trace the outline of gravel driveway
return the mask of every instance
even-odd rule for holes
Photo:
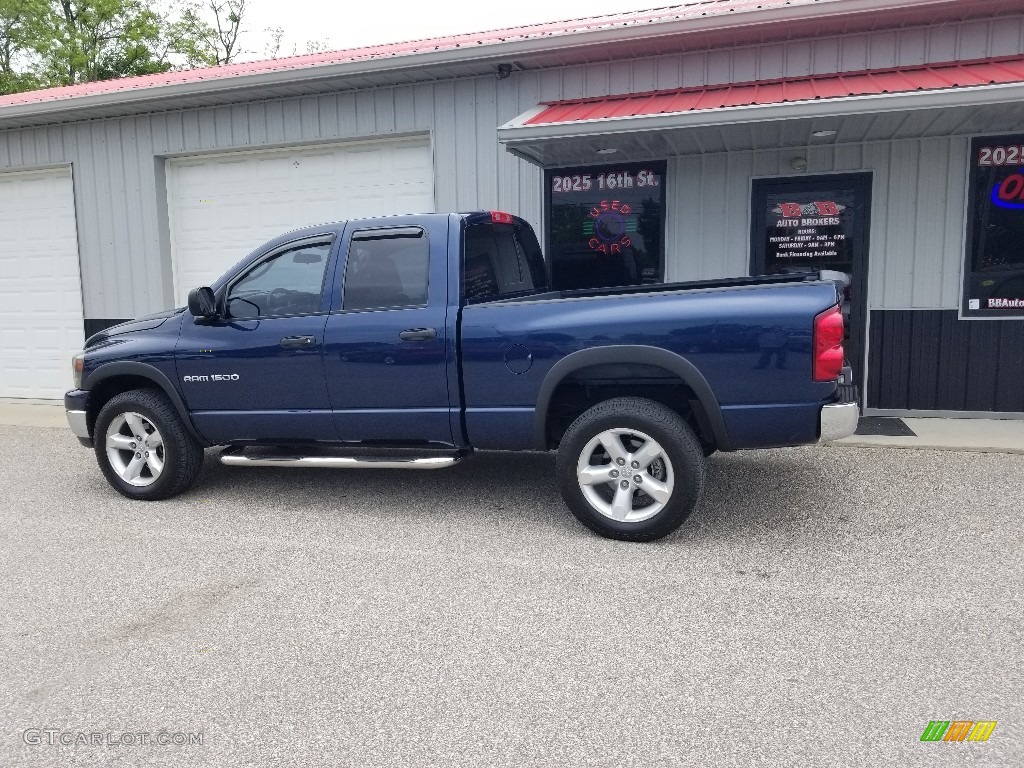
[[[552,456],[483,454],[451,471],[430,473],[224,468],[209,454],[203,478],[189,495],[162,503],[131,503],[105,486],[92,456],[65,431],[0,426],[0,650],[0,766],[102,765],[163,766],[627,766],[1024,765],[1024,456],[844,448],[809,448],[713,456],[703,506],[676,535],[651,545],[607,541],[585,531],[565,510],[554,486]],[[928,720],[998,720],[987,743],[920,743]],[[201,734],[202,744],[128,744],[159,736]],[[97,739],[105,743],[51,744],[47,741]]]

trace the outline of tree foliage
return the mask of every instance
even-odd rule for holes
[[[40,83],[36,75],[29,67],[31,54],[34,50],[34,42],[39,32],[38,25],[42,17],[40,10],[46,4],[38,0],[0,0],[0,93],[7,93],[28,90],[39,87]]]
[[[6,93],[187,68],[231,63],[243,52],[241,41],[247,0],[178,0],[169,7],[155,6],[143,0],[0,0],[0,93]]]
[[[246,51],[242,49],[240,41],[247,0],[206,0],[205,3],[194,2],[183,7],[179,20],[171,25],[178,40],[179,52],[196,56],[206,63],[213,65],[231,64]]]

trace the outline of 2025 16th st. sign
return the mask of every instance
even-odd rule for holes
[[[562,290],[661,282],[664,274],[665,162],[651,162],[547,170],[546,175],[546,229],[548,236],[547,250],[551,266],[553,287]]]
[[[1024,317],[1024,134],[974,138],[971,143],[971,162],[962,314],[967,317]]]

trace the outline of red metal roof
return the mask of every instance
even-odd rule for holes
[[[623,13],[558,22],[528,25],[491,31],[364,47],[299,56],[87,83],[78,85],[0,96],[0,108],[5,106],[67,100],[84,96],[141,90],[179,84],[221,80],[258,74],[292,70],[309,70],[328,65],[387,59],[461,49],[474,49],[502,43],[550,38],[605,29],[621,29],[691,19],[720,17],[784,7],[835,5],[842,0],[694,0],[689,2],[643,11]]]
[[[550,37],[609,28],[620,28],[699,17],[707,17],[804,4],[815,4],[818,0],[698,0],[700,1],[643,11],[608,15],[567,21],[529,25],[492,31],[457,35],[275,59],[86,83],[78,85],[0,96],[0,106],[69,99],[87,95],[142,89],[174,84],[212,80],[269,72],[305,69],[325,65],[389,58],[464,48],[475,48],[498,43]]]
[[[525,125],[560,123],[672,113],[859,96],[889,94],[1024,82],[1024,55],[982,60],[915,66],[718,85],[544,103],[548,107],[526,121]]]

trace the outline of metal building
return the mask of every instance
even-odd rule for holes
[[[1018,0],[705,0],[652,11],[0,96],[0,397],[59,397],[69,385],[68,359],[88,334],[115,322],[183,303],[187,290],[209,281],[263,241],[291,227],[358,216],[414,211],[500,209],[533,221],[546,244],[556,284],[671,281],[825,267],[851,271],[851,351],[868,412],[926,412],[1024,417],[1024,157],[1024,13]],[[727,329],[709,329],[707,344],[728,343]]]

